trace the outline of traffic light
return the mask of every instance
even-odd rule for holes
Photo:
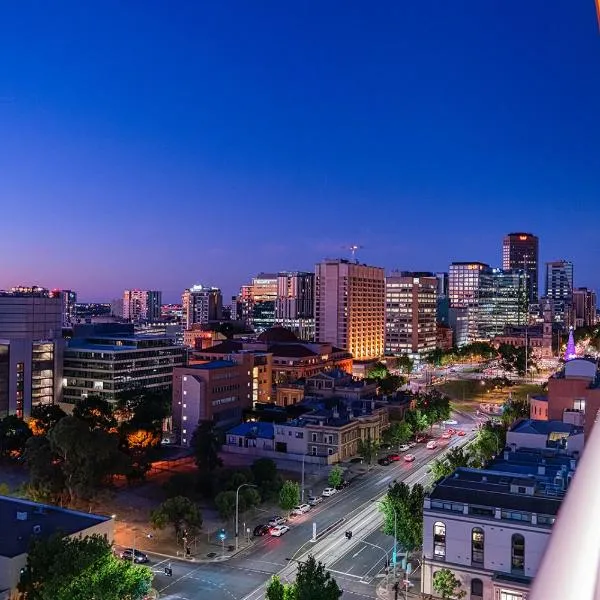
[[[221,529],[218,534],[219,539],[222,541],[224,541],[226,538],[226,534],[225,529]]]

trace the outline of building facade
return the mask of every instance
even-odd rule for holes
[[[315,336],[317,341],[330,343],[351,353],[355,360],[366,360],[380,358],[384,353],[385,331],[385,276],[382,268],[360,264],[343,259],[327,259],[315,266]]]
[[[97,396],[109,402],[115,402],[118,398],[119,393],[134,387],[140,387],[151,390],[166,390],[171,386],[173,369],[186,363],[187,351],[185,347],[174,342],[173,336],[158,334],[135,334],[133,325],[123,324],[104,324],[102,325],[79,325],[74,328],[73,338],[69,341],[64,360],[64,385],[63,402],[72,405],[82,399],[92,395]]]
[[[278,274],[260,273],[252,279],[251,290],[251,310],[250,325],[255,332],[261,333],[276,325],[276,308],[278,297]]]
[[[29,416],[32,408],[37,405],[58,403],[62,398],[62,382],[64,342],[62,338],[63,312],[63,300],[61,295],[53,295],[46,289],[38,287],[18,287],[6,292],[0,292],[0,416],[12,414],[22,418]]]
[[[515,233],[510,233],[504,237],[502,249],[502,267],[504,270],[515,269],[522,269],[526,271],[528,280],[527,284],[528,288],[528,303],[535,303],[538,301],[539,253],[539,241],[538,237],[530,233],[520,232]]]
[[[184,291],[182,295],[182,322],[184,329],[189,329],[195,324],[205,324],[211,321],[217,321],[221,319],[222,315],[222,294],[220,289],[215,287],[208,287],[197,284]]]
[[[315,331],[314,316],[314,273],[306,272],[284,272],[278,274],[277,283],[277,297],[275,311],[275,324],[291,330],[299,339],[310,341],[314,340]]]
[[[123,294],[123,300],[122,315],[124,319],[130,322],[156,321],[161,319],[162,292],[158,291],[132,289],[134,290],[125,290]]]
[[[596,325],[597,305],[597,300],[595,291],[584,288],[576,288],[573,292],[573,307],[575,319],[575,327],[588,327]]]
[[[386,310],[385,355],[406,355],[419,362],[436,347],[437,296],[438,280],[433,273],[402,272],[398,274],[394,274],[386,278]]]

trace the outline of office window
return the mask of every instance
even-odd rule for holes
[[[484,531],[480,528],[474,528],[472,531],[472,563],[480,564],[484,564]]]
[[[446,549],[446,527],[444,523],[440,522],[436,522],[434,525],[434,557],[440,559],[445,559]]]
[[[525,541],[523,536],[519,534],[513,534],[511,541],[511,567],[513,571],[524,571],[524,561]]]

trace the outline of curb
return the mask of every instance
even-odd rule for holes
[[[193,556],[187,558],[181,555],[177,556],[149,550],[144,552],[163,558],[186,563],[207,563],[224,562],[240,554],[254,545],[252,540],[250,544],[233,552],[223,555],[220,554],[212,558],[200,558]]]

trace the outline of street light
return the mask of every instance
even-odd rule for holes
[[[256,488],[257,486],[253,484],[247,483],[243,483],[237,488],[236,493],[236,503],[235,526],[235,549],[237,553],[239,546],[239,492],[241,488],[246,487],[252,487]]]
[[[304,497],[305,477],[305,458],[306,454],[302,454],[302,467],[301,488],[301,502],[303,505],[304,501]]]

